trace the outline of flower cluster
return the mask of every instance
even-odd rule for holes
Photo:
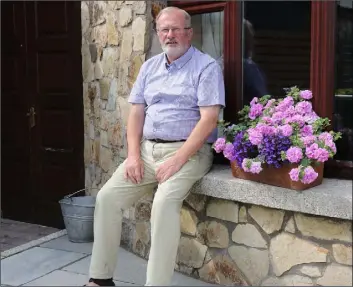
[[[273,99],[269,96],[254,99],[250,102],[250,106],[246,106],[239,112],[240,118],[240,123],[236,125],[230,125],[221,121],[220,123],[224,136],[217,139],[213,146],[217,153],[222,153],[227,160],[233,161],[246,172],[261,173],[264,164],[278,168],[285,164],[295,164],[296,167],[289,172],[290,179],[308,184],[314,181],[318,175],[313,166],[324,162],[333,157],[337,152],[335,142],[342,135],[333,131],[324,131],[330,124],[329,119],[319,117],[312,108],[312,92],[308,90],[299,90],[296,86],[286,90],[286,97],[282,99]]]

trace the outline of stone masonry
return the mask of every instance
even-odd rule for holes
[[[297,285],[352,286],[352,222],[348,220],[334,220],[329,218],[309,216],[304,214],[260,207],[192,193],[188,196],[180,213],[182,234],[176,264],[176,270],[205,281],[226,285],[299,286]],[[153,21],[160,9],[166,5],[165,1],[83,1],[81,5],[82,27],[82,61],[84,114],[85,162],[85,184],[89,193],[94,195],[110,177],[117,167],[126,157],[126,125],[129,109],[128,96],[142,63],[151,55]],[[153,194],[149,194],[124,213],[122,246],[144,258],[148,258],[150,243],[150,217]]]

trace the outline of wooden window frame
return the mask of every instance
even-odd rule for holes
[[[322,117],[328,117],[332,122],[334,112],[332,103],[334,95],[335,78],[331,76],[335,72],[336,18],[336,1],[311,1],[311,42],[310,87],[314,95],[313,102],[313,106],[318,115]],[[242,92],[242,9],[243,1],[168,1],[168,6],[175,6],[186,10],[190,15],[215,12],[224,11],[224,21],[227,23],[224,27],[224,76],[226,96],[226,107],[224,111],[224,117],[226,121],[237,122],[237,112],[242,106],[242,100],[240,96]],[[346,161],[330,160],[325,163],[324,177],[330,177],[352,179],[353,175],[353,161]]]

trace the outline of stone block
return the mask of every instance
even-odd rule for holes
[[[342,244],[334,244],[332,245],[333,253],[334,257],[337,263],[339,263],[352,266],[352,246],[346,246]]]
[[[291,217],[288,221],[285,227],[285,231],[289,232],[290,233],[295,233],[295,225],[293,217]]]
[[[252,206],[248,211],[250,215],[260,226],[266,233],[270,234],[276,231],[280,230],[280,229],[282,225],[285,212],[281,210],[271,209],[258,206]]]
[[[344,266],[333,263],[327,267],[322,277],[317,280],[317,284],[324,286],[352,286],[352,268],[347,266]]]
[[[135,216],[136,220],[149,221],[151,216],[151,211],[152,205],[150,202],[146,202],[140,201],[136,204],[135,209]]]
[[[129,25],[132,21],[132,9],[128,7],[124,7],[120,9],[119,14],[119,23],[121,27],[124,27]]]
[[[133,9],[137,15],[144,15],[146,12],[146,1],[132,1],[134,2],[133,5]]]
[[[180,214],[181,228],[181,232],[190,235],[194,235],[196,234],[197,228],[198,219],[194,211],[184,207],[182,207]]]
[[[197,240],[184,237],[181,237],[179,244],[178,253],[178,262],[190,267],[198,268],[202,267],[207,249],[207,246],[204,245],[197,241]]]
[[[305,236],[309,236],[314,237],[319,239],[330,240],[339,240],[347,242],[352,242],[352,222],[350,221],[335,220],[322,217],[318,217],[303,215],[305,214],[295,213],[295,219],[298,230]]]
[[[125,29],[123,33],[122,40],[120,55],[120,61],[127,61],[129,60],[132,53],[132,49],[133,41],[132,33],[131,29]],[[128,74],[127,72],[126,75]]]
[[[235,264],[228,255],[218,255],[206,264],[200,269],[198,270],[200,279],[213,283],[222,285],[235,286],[246,286],[248,285]]]
[[[105,49],[104,49],[102,57],[102,64],[104,75],[105,77],[109,77],[112,78],[116,76],[117,76],[117,71],[119,64],[119,51],[117,47],[109,47]]]
[[[132,248],[135,253],[141,255],[139,256],[145,257],[147,252],[149,248],[150,238],[150,226],[149,222],[137,222],[135,226],[135,231],[133,247]]]
[[[98,80],[102,79],[103,75],[103,69],[100,61],[99,61],[95,63],[94,69],[95,79]]]
[[[199,212],[204,209],[204,208],[206,201],[206,196],[202,195],[194,194],[195,193],[190,193],[185,200],[186,203],[195,210]]]
[[[267,243],[255,226],[251,224],[238,224],[234,230],[232,234],[232,240],[237,243],[246,245],[247,246],[261,248],[267,248]]]
[[[113,157],[112,153],[110,149],[105,147],[101,145],[100,150],[99,160],[100,166],[101,167],[103,171],[107,172],[114,166],[113,161]]]
[[[88,45],[82,45],[81,49],[82,63],[82,74],[84,82],[90,82],[94,80],[94,63],[92,63],[90,54],[89,47]]]
[[[107,147],[109,148],[108,137],[108,133],[106,132],[107,131],[101,130],[100,135],[100,142],[102,146]]]
[[[111,13],[107,13],[107,21],[106,25],[107,35],[107,41],[108,45],[117,46],[119,45],[120,39],[120,32],[118,28],[117,17],[117,15],[113,12],[109,12]]]
[[[108,101],[106,109],[108,111],[116,111],[116,100],[118,96],[118,85],[116,77],[111,80],[110,87],[108,95]]]
[[[99,82],[100,91],[101,99],[106,100],[108,100],[109,91],[110,87],[111,80],[112,79],[103,77],[103,78],[100,79]]]
[[[263,281],[264,282],[260,285],[263,286],[314,286],[312,279],[309,278],[304,276],[296,275],[286,275],[280,278],[275,277],[271,277]]]
[[[140,51],[145,52],[145,47],[146,27],[146,21],[140,17],[138,17],[133,21],[132,25],[133,39],[133,51]]]
[[[91,1],[93,2],[88,2],[88,9],[89,7],[91,25],[94,27],[101,24],[105,23],[105,19],[106,5],[105,1]]]
[[[200,241],[205,243],[206,245],[210,247],[223,248],[227,248],[229,244],[229,233],[227,228],[222,224],[215,221],[210,221],[212,222],[207,221],[209,222],[202,222],[202,223],[198,225],[198,232],[197,236]]]
[[[206,213],[207,216],[217,218],[223,220],[237,223],[238,221],[238,216],[239,208],[237,204],[231,201],[218,199],[211,199],[207,206]]]
[[[140,56],[138,55],[134,57],[128,71],[128,83],[130,90],[132,87],[136,80],[143,62]]]
[[[274,273],[278,276],[291,269],[293,266],[305,263],[326,262],[327,258],[328,250],[317,245],[309,241],[304,240],[297,237],[291,234],[285,233],[281,233],[272,239],[270,243],[270,251],[273,269]]]
[[[311,277],[318,277],[322,276],[322,274],[320,268],[316,266],[311,266],[305,265],[300,268],[300,272],[305,275]]]
[[[247,211],[245,206],[242,206],[239,210],[239,216],[238,221],[241,223],[246,223],[247,221]]]
[[[269,254],[268,250],[259,250],[252,248],[248,248],[241,246],[231,246],[228,250],[231,257],[253,286],[259,286],[260,282],[266,277],[269,271],[270,262],[269,258]]]
[[[103,48],[107,46],[108,38],[107,29],[106,24],[102,24],[104,25],[100,25],[93,28],[91,32],[91,41],[95,43],[98,46]]]

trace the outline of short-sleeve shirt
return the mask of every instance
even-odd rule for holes
[[[145,118],[143,130],[143,137],[146,139],[160,139],[170,141],[186,140],[200,119],[200,107],[219,105],[223,108],[225,107],[225,93],[223,75],[221,68],[217,62],[208,55],[191,46],[185,54],[170,64],[168,64],[165,52],[157,55],[148,60],[142,65],[137,78],[130,93],[129,102],[133,104],[145,104]],[[211,143],[215,141],[217,136],[217,129],[215,129],[206,142]]]

